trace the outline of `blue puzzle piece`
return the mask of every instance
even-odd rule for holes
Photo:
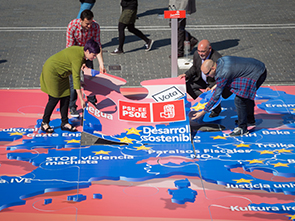
[[[71,195],[67,197],[67,200],[70,201],[78,202],[85,201],[87,197],[86,196],[86,195],[81,194],[77,194],[75,195]]]
[[[93,194],[93,199],[102,199],[102,194]]]
[[[45,205],[50,204],[52,203],[52,199],[50,198],[48,199],[44,199],[44,203]]]
[[[197,193],[198,192],[187,187],[190,186],[190,181],[189,183],[188,179],[184,179],[186,180],[178,180],[174,182],[176,187],[179,189],[175,190],[168,189],[168,193],[173,196],[172,197],[171,201],[174,203],[180,204],[184,204],[187,202],[194,202],[197,194]]]
[[[183,180],[178,180],[174,182],[176,188],[177,187],[178,189],[183,188],[188,188],[190,185],[190,183],[188,179],[187,178]]]

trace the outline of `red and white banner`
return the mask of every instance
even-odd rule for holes
[[[168,11],[164,11],[164,18],[167,19],[173,19],[182,18],[186,18],[186,11],[184,10],[170,10]]]
[[[169,122],[182,121],[186,120],[184,102],[183,100],[178,100],[174,101],[154,103],[136,103],[123,101],[119,101],[119,119],[121,120],[141,122]]]

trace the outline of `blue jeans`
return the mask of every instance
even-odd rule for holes
[[[247,123],[253,123],[255,122],[254,111],[254,107],[255,105],[254,100],[253,100],[246,98],[241,97],[236,95],[234,102],[236,107],[238,118],[238,126],[244,130],[245,131],[247,131]]]
[[[91,10],[94,5],[94,3],[81,3],[80,10],[78,14],[77,19],[80,19],[81,14],[84,10],[89,9],[87,10]]]
[[[236,95],[234,102],[236,107],[238,118],[238,126],[244,130],[245,131],[247,131],[247,123],[255,123],[254,110],[255,104],[254,100],[253,100],[246,98],[241,97]],[[256,90],[260,87],[265,80],[266,78],[267,72],[265,69],[265,72],[261,75],[256,84]]]

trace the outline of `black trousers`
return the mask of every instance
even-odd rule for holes
[[[185,30],[186,24],[186,18],[182,18],[184,19],[178,19],[178,55],[183,55],[184,53],[184,41],[191,41],[192,38],[194,38],[190,33]]]
[[[186,83],[186,88],[187,92],[194,100],[198,97],[203,93],[200,89],[205,89],[209,86],[203,79],[199,79],[199,80],[195,82],[193,81],[187,80]]]
[[[135,29],[135,24],[127,24],[129,25],[119,22],[118,26],[119,38],[119,45],[118,49],[119,51],[123,51],[123,47],[125,39],[125,29],[127,26],[128,31],[132,33],[143,40],[147,43],[149,42],[149,40],[141,31],[136,28]]]
[[[48,123],[50,122],[50,118],[58,102],[60,102],[60,109],[62,125],[67,124],[68,122],[68,110],[69,106],[70,96],[68,96],[60,98],[56,98],[49,95],[47,96],[49,96],[47,105],[46,105],[43,117],[43,121],[44,123]]]

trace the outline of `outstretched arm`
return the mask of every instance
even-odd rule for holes
[[[97,56],[97,57],[99,64],[100,72],[102,73],[106,73],[106,70],[104,66],[103,55],[102,48],[100,48],[100,52]]]
[[[83,97],[81,89],[76,89],[77,94],[81,104],[82,109],[83,107],[84,109],[86,105],[84,100]]]

